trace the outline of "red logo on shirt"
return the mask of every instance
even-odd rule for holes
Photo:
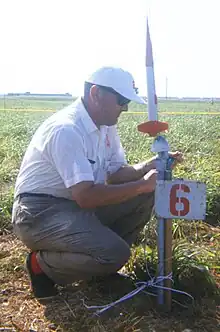
[[[109,147],[110,147],[110,143],[109,138],[107,133],[106,136],[106,146]]]

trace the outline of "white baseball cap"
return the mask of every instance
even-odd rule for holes
[[[146,101],[142,98],[138,96],[135,89],[135,85],[133,76],[127,71],[123,70],[122,68],[116,67],[106,67],[106,66],[100,68],[93,73],[87,80],[86,78],[86,82],[91,83],[95,85],[98,85],[111,88],[124,97],[132,101],[142,104],[146,104]]]

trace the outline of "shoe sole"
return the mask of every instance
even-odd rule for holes
[[[56,298],[59,297],[59,293],[56,294],[51,296],[45,297],[39,297],[35,296],[33,292],[32,287],[30,287],[34,296],[34,298],[36,298],[38,300],[51,300]],[[25,271],[26,271],[28,275],[30,280],[30,285],[31,283],[31,274],[28,268],[27,260],[26,259],[25,266]]]
[[[57,295],[46,297],[39,297],[33,296],[38,300],[50,300],[57,299],[59,296],[59,294],[55,294]]]

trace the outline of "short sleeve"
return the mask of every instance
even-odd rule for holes
[[[115,127],[112,133],[112,152],[110,162],[109,160],[108,171],[111,175],[112,174],[119,170],[123,165],[127,165],[127,162],[125,152],[118,133]]]
[[[83,139],[73,126],[63,126],[53,133],[48,143],[48,147],[47,149],[50,160],[62,179],[67,189],[68,188],[80,182],[85,181],[94,181],[93,171],[90,163],[86,156],[86,152],[83,143]]]

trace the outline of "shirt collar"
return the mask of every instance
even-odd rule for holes
[[[77,106],[78,111],[78,115],[82,121],[82,123],[85,128],[89,134],[93,132],[99,131],[99,130],[93,121],[86,109],[82,100],[82,98],[79,98],[78,101],[78,108]]]

